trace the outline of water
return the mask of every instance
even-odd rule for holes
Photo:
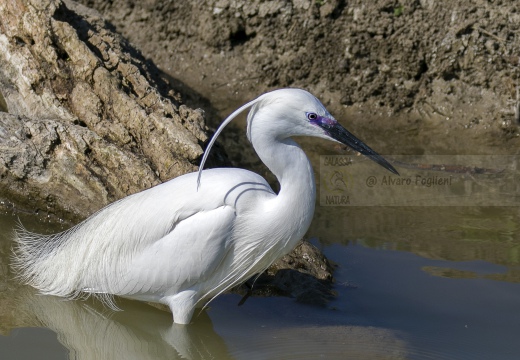
[[[520,353],[520,310],[520,213],[518,206],[495,206],[493,191],[485,190],[517,178],[513,167],[511,177],[493,174],[475,175],[463,179],[466,184],[454,192],[441,192],[425,198],[420,187],[372,193],[384,206],[372,202],[325,207],[318,197],[316,214],[307,236],[337,265],[335,289],[339,295],[325,309],[302,305],[289,298],[250,298],[239,308],[240,297],[230,294],[219,297],[188,326],[172,325],[170,314],[139,302],[119,300],[118,304],[124,311],[114,312],[93,301],[63,301],[53,297],[36,295],[34,290],[14,282],[8,266],[12,232],[16,222],[16,214],[0,214],[0,359],[64,358],[85,359],[439,359],[517,359]],[[303,142],[316,170],[319,187],[324,186],[320,171],[320,155],[341,153],[341,149],[321,143]],[[475,189],[486,194],[482,199],[484,206],[464,202],[445,203],[439,200],[460,196],[459,200]],[[19,215],[24,223],[38,231],[58,231],[62,226],[45,223],[37,218]],[[356,174],[369,171],[380,176],[383,169],[372,163],[355,157]],[[387,202],[418,191],[415,196],[420,202],[406,206],[387,206]],[[505,193],[510,205],[515,205],[516,187],[500,187],[499,197]],[[341,189],[352,196],[370,196],[370,192],[355,191],[347,180],[347,187]],[[505,168],[512,162],[504,157],[493,161],[492,167]],[[402,176],[414,176],[418,170],[399,168]],[[419,173],[430,177],[432,169]]]
[[[0,359],[27,359],[39,357],[91,359],[167,359],[183,358],[206,359],[300,359],[304,358],[411,359],[516,359],[519,353],[520,313],[517,306],[520,299],[519,214],[515,208],[456,208],[452,207],[410,208],[387,207],[347,208],[319,207],[309,234],[331,260],[338,264],[335,289],[339,295],[324,309],[299,304],[288,298],[249,298],[241,308],[237,306],[240,299],[237,295],[222,295],[189,326],[172,325],[170,315],[140,302],[120,301],[123,312],[112,312],[94,301],[65,301],[52,297],[35,295],[34,290],[13,282],[7,266],[10,243],[10,233],[15,224],[15,216],[2,214],[1,258],[0,309]]]

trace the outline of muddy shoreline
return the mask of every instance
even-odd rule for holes
[[[443,127],[451,133],[470,133],[469,138],[486,137],[508,142],[508,146],[518,148],[518,100],[520,5],[515,3],[477,0],[461,3],[445,1],[381,1],[373,2],[332,0],[320,1],[233,1],[229,0],[163,3],[159,2],[81,0],[84,4],[96,9],[163,71],[173,79],[171,85],[180,91],[191,106],[205,108],[209,125],[214,128],[231,104],[242,103],[269,89],[284,87],[303,87],[318,96],[334,113],[360,113],[365,116],[382,118],[381,124],[363,124],[363,120],[353,119],[355,127],[401,127],[413,120],[416,127],[433,125]]]

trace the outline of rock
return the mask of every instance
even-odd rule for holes
[[[280,295],[294,297],[296,301],[312,305],[325,306],[336,294],[333,290],[333,274],[334,268],[320,251],[314,246],[307,241],[302,240],[291,253],[284,256],[271,265],[271,267],[257,278],[253,278],[243,285],[234,290],[244,296],[242,303],[251,295],[258,296],[265,296]]]
[[[190,109],[180,103],[178,95],[170,91],[159,70],[111,28],[97,12],[70,1],[16,0],[0,4],[0,104],[3,111],[0,115],[0,197],[14,203],[18,209],[30,211],[37,210],[71,220],[80,220],[111,202],[195,169],[202,152],[201,144],[208,140],[202,112]]]

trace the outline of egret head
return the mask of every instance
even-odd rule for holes
[[[329,139],[330,137],[324,136],[323,131],[313,126],[309,119],[315,115],[321,118],[335,120],[318,99],[308,92],[300,89],[280,89],[265,94],[260,97],[258,102],[254,104],[247,117],[247,135],[249,140],[258,133],[274,136],[279,139],[295,136],[309,136],[320,137]]]
[[[398,174],[394,167],[373,150],[347,130],[330,114],[319,100],[307,91],[299,89],[280,89],[262,95],[252,108],[248,115],[248,137],[251,141],[255,132],[266,134],[280,138],[295,136],[313,136],[335,141],[343,144],[368,157],[393,173]]]

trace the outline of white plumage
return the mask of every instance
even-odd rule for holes
[[[17,231],[13,265],[23,280],[46,294],[74,298],[95,294],[110,304],[113,295],[166,304],[172,310],[174,323],[190,323],[195,307],[202,306],[213,297],[263,271],[276,259],[291,251],[309,227],[313,215],[316,191],[312,167],[304,153],[290,137],[300,135],[314,136],[341,142],[368,156],[391,171],[396,172],[391,165],[347,131],[333,118],[316,98],[304,90],[294,89],[284,89],[266,93],[235,111],[221,125],[206,150],[199,173],[186,174],[150,189],[127,197],[106,207],[71,229],[57,235],[38,235],[22,229]],[[280,184],[280,191],[277,195],[262,177],[252,172],[237,168],[202,169],[208,153],[219,133],[235,116],[249,107],[247,135],[260,158],[276,176]]]

